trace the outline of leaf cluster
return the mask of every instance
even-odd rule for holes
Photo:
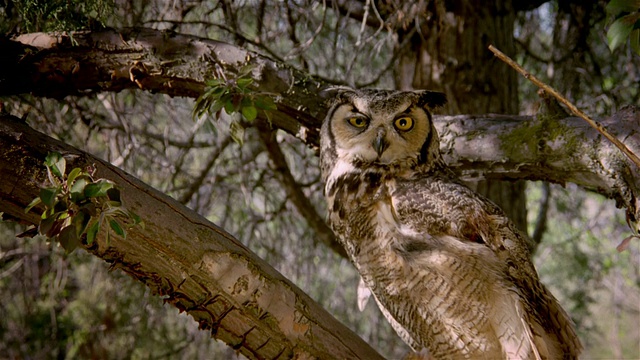
[[[206,86],[205,90],[196,100],[193,112],[193,117],[197,118],[208,115],[218,119],[221,117],[223,111],[233,118],[230,127],[231,136],[237,143],[242,144],[244,136],[244,127],[240,122],[240,118],[243,118],[250,123],[256,119],[260,110],[264,112],[268,120],[268,111],[276,110],[277,107],[271,95],[263,92],[259,92],[252,88],[254,80],[250,76],[255,66],[248,65],[240,69],[237,76],[232,78],[216,78],[206,81]]]
[[[610,50],[613,51],[625,43],[629,37],[631,49],[640,56],[640,0],[612,0],[606,7],[607,13],[614,19],[609,28],[607,35],[607,40]]]
[[[5,8],[9,22],[15,24],[18,28],[18,32],[59,31],[68,31],[99,27],[103,27],[107,17],[112,14],[115,6],[113,0],[91,0],[87,1],[69,0],[19,0],[15,1],[9,1]]]
[[[38,226],[38,233],[56,241],[68,252],[72,252],[78,246],[83,238],[88,245],[93,243],[102,225],[106,223],[115,234],[122,237],[126,237],[125,226],[144,225],[139,216],[123,207],[120,191],[113,182],[103,178],[96,179],[94,175],[95,169],[91,168],[87,169],[74,168],[66,175],[66,160],[60,153],[52,152],[47,155],[44,164],[47,169],[48,183],[40,189],[39,195],[26,207],[25,212],[29,211],[39,204],[43,204],[45,209],[41,215],[41,219]],[[106,234],[108,242],[110,230]]]

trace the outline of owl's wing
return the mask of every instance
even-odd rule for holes
[[[417,233],[435,236],[444,235],[464,241],[484,244],[493,251],[500,260],[509,266],[510,275],[514,277],[521,277],[520,271],[537,280],[537,274],[530,259],[530,244],[528,238],[518,230],[497,205],[466,187],[449,179],[431,178],[420,178],[404,184],[400,183],[391,200],[394,213],[400,225],[408,228]]]
[[[424,348],[416,341],[414,339],[406,329],[397,321],[380,301],[374,293],[370,292],[373,296],[375,301],[379,308],[381,312],[392,327],[396,332],[400,338],[416,352],[417,352]]]
[[[425,235],[437,236],[441,235],[450,236],[452,241],[465,241],[482,244],[492,251],[502,264],[506,276],[520,292],[526,317],[544,327],[544,331],[555,336],[564,353],[575,356],[580,352],[581,346],[573,327],[573,323],[554,297],[541,283],[530,257],[530,246],[528,238],[516,228],[515,224],[509,220],[499,207],[489,200],[472,191],[464,185],[445,179],[422,178],[399,185],[391,200],[394,214],[401,227],[407,227],[413,232]]]
[[[416,342],[405,328],[398,322],[396,320],[374,294],[367,286],[362,278],[360,278],[357,291],[358,305],[358,310],[363,311],[369,299],[372,295],[379,309],[389,323],[403,341],[407,344],[415,351],[419,351],[422,347]]]

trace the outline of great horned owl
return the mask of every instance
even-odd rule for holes
[[[415,350],[427,348],[431,356],[438,359],[571,359],[578,358],[581,347],[570,319],[553,296],[540,282],[531,260],[526,238],[494,203],[475,193],[455,179],[446,168],[439,150],[439,141],[429,109],[446,104],[445,94],[428,91],[394,91],[339,89],[331,102],[331,107],[321,129],[321,166],[331,225],[386,317],[401,337]]]

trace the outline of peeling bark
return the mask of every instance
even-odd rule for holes
[[[103,235],[93,244],[83,248],[143,282],[168,302],[191,315],[205,329],[209,329],[214,337],[221,340],[251,359],[301,358],[381,359],[379,355],[361,339],[325,311],[309,297],[265,262],[224,231],[168,196],[148,186],[124,172],[101,160],[32,129],[18,119],[7,115],[0,115],[0,208],[4,219],[14,219],[26,224],[35,224],[40,220],[35,211],[24,214],[24,207],[39,194],[39,187],[47,179],[43,161],[49,151],[59,151],[68,161],[68,169],[95,164],[97,171],[96,176],[114,181],[120,188],[127,208],[137,213],[145,223],[144,228],[134,227],[128,231],[126,240],[111,234],[108,244]]]

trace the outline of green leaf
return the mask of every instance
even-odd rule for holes
[[[95,241],[98,232],[100,228],[100,223],[99,221],[95,221],[92,225],[88,227],[87,232],[87,244],[90,245]]]
[[[60,153],[56,152],[50,152],[45,159],[45,165],[50,168],[52,173],[57,177],[62,178],[65,173],[66,167],[66,162],[64,158]]]
[[[630,36],[630,45],[633,52],[640,56],[640,29],[633,30]]]
[[[224,109],[227,114],[231,114],[235,112],[235,107],[232,101],[232,99],[230,99],[224,103]]]
[[[612,0],[607,4],[606,8],[606,12],[615,15],[619,14],[621,12],[632,12],[640,9],[640,0]]]
[[[237,84],[239,88],[244,89],[248,86],[253,83],[253,79],[249,78],[241,78],[237,80]]]
[[[210,112],[213,114],[214,114],[220,111],[224,106],[224,101],[223,103],[220,99],[216,99],[213,103],[210,108]]]
[[[245,129],[244,128],[240,123],[239,121],[234,119],[230,124],[230,135],[233,140],[237,143],[242,146],[243,145],[243,141]]]
[[[255,106],[251,105],[250,106],[246,106],[242,107],[241,113],[248,121],[252,121],[256,119],[258,112]]]
[[[607,33],[607,39],[610,50],[613,51],[621,45],[625,43],[631,32],[633,28],[635,20],[629,24],[629,16],[633,15],[627,15],[615,21],[610,27]]]
[[[259,96],[255,98],[255,106],[260,109],[265,110],[277,110],[277,107],[274,101],[271,97],[267,96]]]
[[[142,220],[141,220],[140,216],[135,213],[130,211],[129,214],[130,218],[133,220],[133,224],[136,225],[143,224]],[[144,228],[144,225],[141,226]]]
[[[56,217],[51,216],[41,220],[38,226],[38,231],[41,235],[45,235],[49,232],[53,225],[56,220]]]
[[[108,190],[114,187],[113,183],[105,179],[101,179],[96,182],[86,185],[84,189],[84,196],[88,198],[92,198],[103,197],[107,195]]]
[[[226,88],[221,86],[222,87],[213,88],[209,89],[211,90],[207,92],[211,98],[212,100],[216,100],[220,98],[225,94],[229,92],[230,91]]]
[[[71,188],[72,185],[77,176],[82,172],[82,169],[78,168],[75,168],[71,170],[67,177],[67,187],[70,188]]]
[[[57,196],[60,190],[60,188],[41,188],[39,194],[40,199],[41,199],[45,206],[49,207],[50,208],[54,207],[55,204],[57,200]]]
[[[225,83],[224,79],[217,78],[213,78],[213,79],[208,80],[205,82],[206,86],[211,87],[218,87],[225,84]]]
[[[126,235],[125,231],[121,226],[118,221],[114,219],[110,219],[109,222],[109,224],[112,230],[118,235],[124,238],[126,237]]]
[[[207,113],[207,109],[209,108],[209,104],[210,100],[207,99],[202,96],[201,96],[196,99],[196,100],[194,108],[192,114],[193,119],[198,118],[203,116],[203,115]]]
[[[84,233],[91,218],[87,210],[82,211],[82,210],[77,213],[76,213],[72,219],[71,224],[76,231],[76,235],[79,237]]]
[[[77,235],[73,226],[68,226],[63,229],[60,232],[56,237],[61,246],[65,249],[67,253],[71,253],[78,247],[79,243],[79,239]]]
[[[25,209],[25,213],[28,213],[34,206],[38,205],[42,201],[40,197],[36,197],[31,201]]]
[[[89,181],[88,182],[88,177],[83,176],[76,179],[70,189],[71,199],[74,203],[77,203],[85,199],[84,191]]]

